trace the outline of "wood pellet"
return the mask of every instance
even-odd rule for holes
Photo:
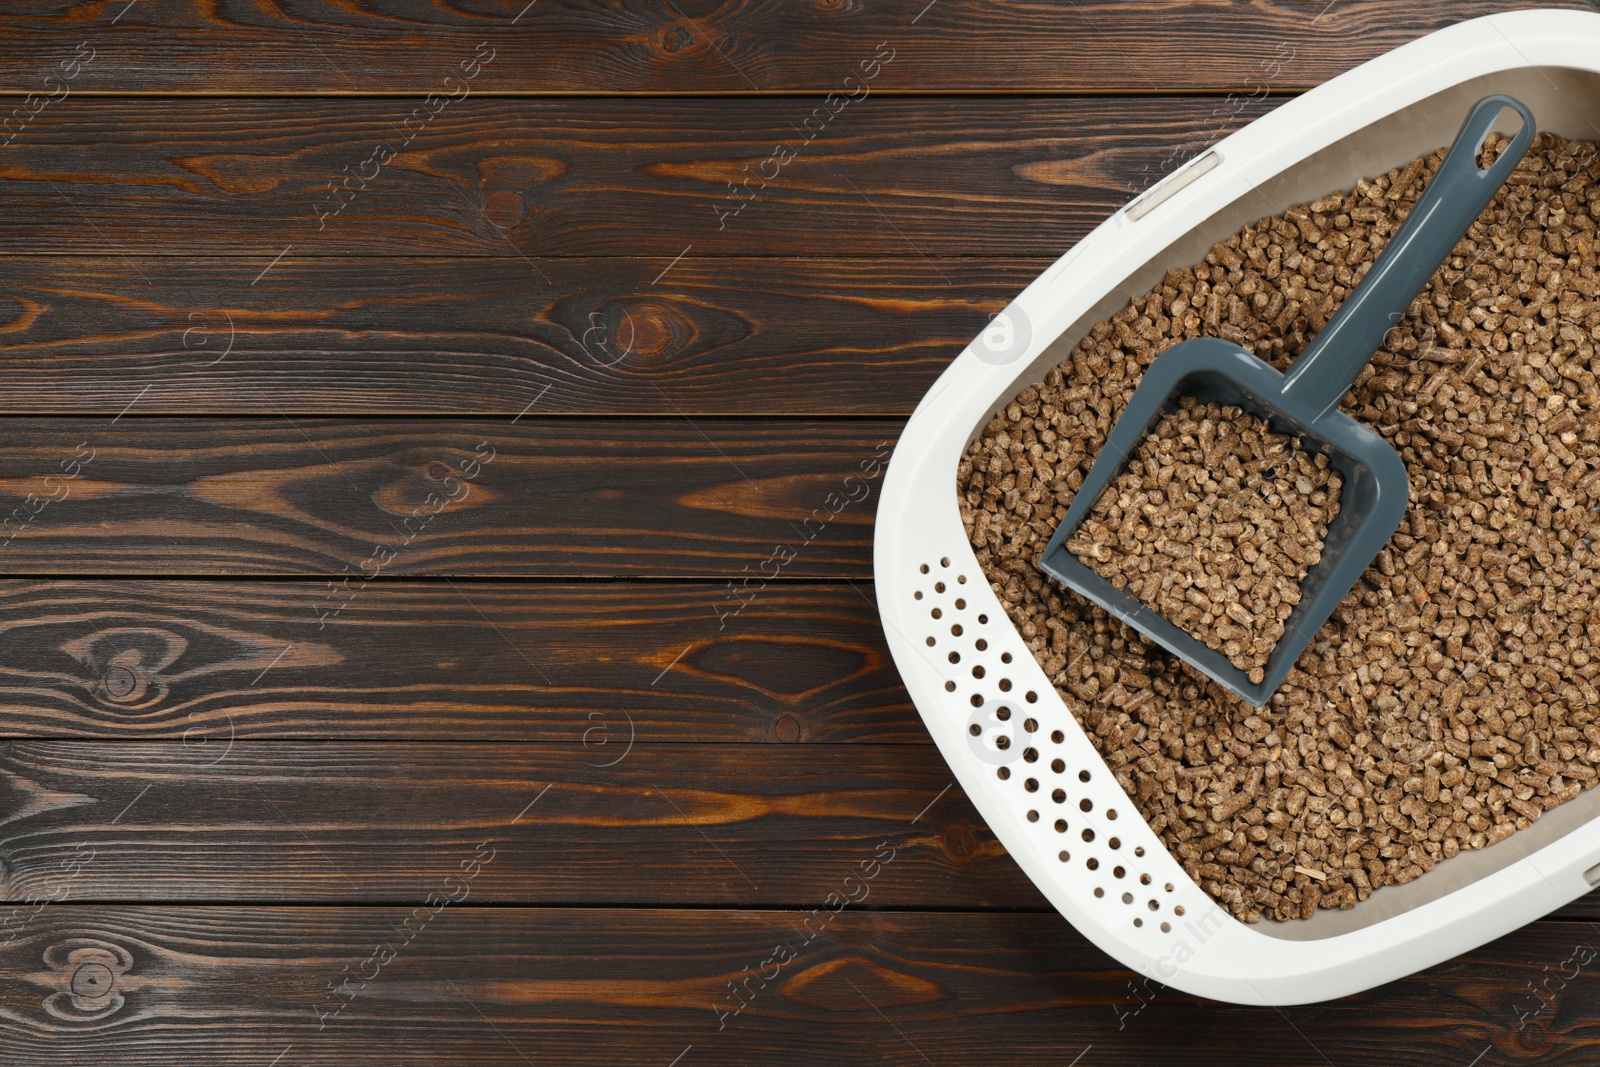
[[[1223,336],[1284,370],[1351,292],[1438,167],[1442,151],[1247,227],[1089,331],[1064,362],[1013,399],[972,444],[957,473],[961,515],[984,572],[1034,654],[1142,814],[1196,881],[1240,920],[1308,918],[1319,908],[1348,908],[1384,886],[1413,881],[1443,859],[1502,840],[1600,779],[1600,452],[1600,251],[1600,146],[1544,134],[1416,300],[1343,401],[1344,411],[1384,435],[1404,459],[1412,489],[1408,512],[1397,532],[1309,646],[1265,709],[1252,708],[1040,573],[1038,558],[1147,366],[1166,348],[1191,336]]]
[[[1337,514],[1342,480],[1323,455],[1308,454],[1293,437],[1272,431],[1265,421],[1238,408],[1183,397],[1178,411],[1158,420],[1122,473],[1111,482],[1066,546],[1096,572],[1225,656],[1257,684],[1300,596],[1301,582],[1320,559],[1328,525]]]

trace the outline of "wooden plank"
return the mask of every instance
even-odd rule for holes
[[[503,904],[605,904],[639,906],[815,906],[825,902],[857,858],[892,850],[895,858],[872,883],[870,908],[1005,908],[1049,911],[1047,903],[988,831],[932,745],[795,745],[629,741],[625,721],[615,716],[572,722],[573,735],[603,724],[612,730],[612,744],[586,743],[269,742],[237,739],[224,723],[198,722],[182,742],[9,742],[0,749],[0,792],[11,815],[0,829],[0,887],[8,898],[170,902],[418,902],[483,841],[501,856],[474,889],[474,900]],[[1571,918],[1600,916],[1600,901],[1587,897],[1560,913]]]
[[[848,588],[802,585],[776,587],[739,617],[737,629],[676,647],[712,593],[703,585],[602,586],[473,584],[457,590],[413,583],[376,585],[321,632],[310,622],[323,589],[300,583],[12,582],[0,585],[0,705],[8,736],[38,734],[181,739],[181,763],[203,767],[248,739],[266,737],[472,740],[474,752],[497,738],[567,742],[538,749],[558,769],[578,758],[597,769],[629,758],[642,737],[647,760],[673,760],[660,741],[891,742],[926,745],[927,737],[895,681],[869,606]],[[768,766],[740,745],[695,747],[707,774],[735,775]],[[116,843],[133,865],[100,888],[112,896],[143,880],[137,838]],[[946,828],[941,849],[988,854],[999,846],[968,816],[973,842]],[[361,848],[359,837],[384,832],[353,817],[338,831],[347,843],[316,846],[330,857]],[[1013,870],[1000,897],[1011,906],[1040,905]],[[932,902],[970,906],[959,878],[937,884]],[[924,780],[898,781],[878,756],[871,756],[888,789],[904,788],[910,806]],[[1590,896],[1557,913],[1566,918],[1600,918],[1600,896]],[[388,748],[412,769],[440,750]],[[931,789],[941,765],[932,755],[911,762]],[[110,809],[135,798],[138,779],[103,799]],[[819,756],[816,773],[849,765],[849,753]],[[282,744],[287,767],[321,750]],[[256,873],[272,845],[259,839],[248,844]],[[47,850],[34,859],[42,872],[65,858]],[[367,784],[381,809],[393,785]],[[228,895],[230,882],[215,888],[203,877],[207,898]],[[291,897],[303,889],[292,876],[282,892]],[[151,748],[125,757],[141,768]],[[369,869],[368,858],[339,863]],[[618,849],[638,847],[619,836]]]
[[[538,413],[908,414],[944,367],[1009,300],[1050,264],[1047,259],[750,259],[686,257],[654,286],[666,262],[653,259],[345,258],[287,256],[254,285],[262,265],[235,257],[20,257],[4,260],[7,283],[0,297],[0,412],[120,412],[145,385],[156,386],[139,409],[184,413],[430,413],[515,415],[536,400]]]
[[[8,419],[0,468],[0,569],[11,575],[332,575],[346,598],[375,576],[735,577],[750,596],[777,578],[870,577],[871,522],[882,472],[901,424],[897,421],[649,418],[353,421],[279,417],[217,420],[126,417]],[[130,389],[128,408],[144,400]]]
[[[1158,7],[1116,0],[1033,5],[1019,0],[899,0],[883,4],[669,3],[528,4],[526,0],[492,0],[469,7],[405,0],[358,6],[286,0],[265,4],[189,5],[114,2],[87,10],[71,3],[12,4],[0,53],[1,86],[12,93],[61,91],[44,77],[83,42],[97,51],[69,84],[79,91],[232,92],[461,92],[460,82],[444,82],[486,42],[495,56],[467,86],[478,93],[840,91],[883,41],[897,51],[870,84],[879,91],[1024,89],[1033,91],[1160,90],[1310,86],[1427,32],[1481,14],[1530,7],[1583,7],[1572,0],[1460,0],[1447,6],[1412,0],[1282,0],[1251,4],[1183,0]]]
[[[8,817],[0,829],[5,892],[13,897],[47,895],[76,857],[83,857],[66,892],[74,900],[417,902],[486,839],[503,853],[474,894],[492,902],[811,906],[823,902],[856,860],[885,845],[898,855],[873,886],[874,907],[1044,907],[1044,901],[989,834],[932,745],[799,745],[655,742],[644,737],[628,748],[619,715],[611,720],[618,742],[608,747],[580,743],[278,742],[229,739],[225,727],[201,728],[181,742],[9,742],[0,748],[0,794]],[[569,728],[576,738],[596,722],[579,718]]]
[[[461,583],[373,582],[346,602],[321,582],[0,581],[0,737],[265,738],[569,742],[585,746],[593,763],[613,760],[636,738],[663,741],[928,743],[890,660],[876,610],[863,591],[844,584],[777,582],[724,621],[730,594],[725,583]]]
[[[1478,1062],[1586,1063],[1597,1056],[1595,933],[1587,925],[1541,922],[1413,977],[1330,1003],[1271,1009],[1219,1004],[1143,981],[1096,950],[1059,918],[1011,914],[842,911],[826,924],[804,913],[475,908],[476,889],[505,859],[502,852],[473,879],[438,891],[468,899],[439,909],[46,907],[0,950],[8,981],[0,998],[0,1048],[9,1062],[58,1067],[94,1062],[153,1064],[324,1067],[370,1062],[401,1067],[518,1067],[549,1063],[617,1063],[706,1067],[776,1062],[833,1067],[940,1067],[967,1063],[1187,1065],[1321,1063],[1416,1067]]]
[[[200,106],[188,99],[73,98],[35,118],[0,154],[0,247],[11,253],[239,255],[268,275],[279,255],[659,256],[658,274],[680,256],[1059,256],[1094,225],[1191,155],[1277,104],[1269,99],[1226,104],[1214,98],[927,97],[871,99],[849,107],[808,98],[465,99],[406,132],[413,101],[394,99],[236,99]],[[239,284],[217,288],[214,306],[227,306]],[[531,261],[525,283],[531,293],[542,280]]]

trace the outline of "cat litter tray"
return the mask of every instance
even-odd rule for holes
[[[1381,173],[1450,143],[1474,101],[1495,92],[1527,102],[1543,129],[1571,138],[1600,140],[1600,14],[1530,10],[1459,23],[1381,56],[1287,103],[1202,153],[1105,221],[1040,276],[955,360],[920,403],[900,439],[886,477],[876,525],[875,580],[886,637],[902,678],[940,751],[991,829],[1053,905],[1085,936],[1117,961],[1166,985],[1221,1001],[1281,1005],[1324,1000],[1364,990],[1446,960],[1524,925],[1588,892],[1600,875],[1600,788],[1587,790],[1500,843],[1446,860],[1408,884],[1381,888],[1349,910],[1321,910],[1311,919],[1242,924],[1210,900],[1147,825],[1044,674],[989,586],[959,521],[956,470],[967,446],[1010,399],[1064,360],[1090,327],[1250,222]],[[1062,806],[1040,801],[1058,786],[1068,794]],[[1058,833],[1054,821],[1063,809],[1071,826]],[[1507,112],[1501,132],[1515,132],[1517,119]],[[1024,790],[1029,777],[1039,779],[1039,793]]]

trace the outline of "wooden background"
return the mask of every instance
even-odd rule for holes
[[[1047,908],[978,818],[927,739],[882,645],[869,579],[874,492],[807,536],[800,524],[895,435],[939,370],[1015,292],[1098,221],[1175,164],[1290,95],[1450,21],[1519,5],[1473,0],[1179,0],[1173,3],[995,0],[378,0],[7,0],[0,11],[0,360],[0,733],[0,1061],[29,1065],[670,1064],[1408,1064],[1578,1063],[1600,1056],[1599,903],[1591,899],[1423,974],[1339,1002],[1280,1010],[1222,1006],[1134,981]],[[781,142],[802,147],[736,216],[731,188]],[[759,569],[780,542],[797,554],[736,616],[727,583]],[[808,142],[803,125],[827,93],[858,93]],[[862,62],[893,53],[861,92]]]

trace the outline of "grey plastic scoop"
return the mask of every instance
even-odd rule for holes
[[[1366,276],[1285,375],[1236,344],[1217,338],[1191,338],[1164,352],[1146,372],[1041,557],[1040,568],[1252,704],[1265,705],[1320,628],[1398,527],[1407,505],[1409,485],[1399,454],[1378,434],[1339,410],[1337,405],[1397,321],[1520,161],[1537,131],[1529,108],[1506,95],[1491,95],[1475,105],[1434,178]],[[1111,481],[1119,475],[1152,425],[1183,396],[1235,406],[1266,420],[1275,431],[1296,437],[1307,451],[1324,453],[1343,479],[1339,512],[1326,531],[1323,554],[1301,583],[1301,597],[1256,684],[1226,657],[1099,575],[1067,549],[1067,542]],[[1509,108],[1521,115],[1522,127],[1491,167],[1479,168],[1476,157],[1502,111]]]

